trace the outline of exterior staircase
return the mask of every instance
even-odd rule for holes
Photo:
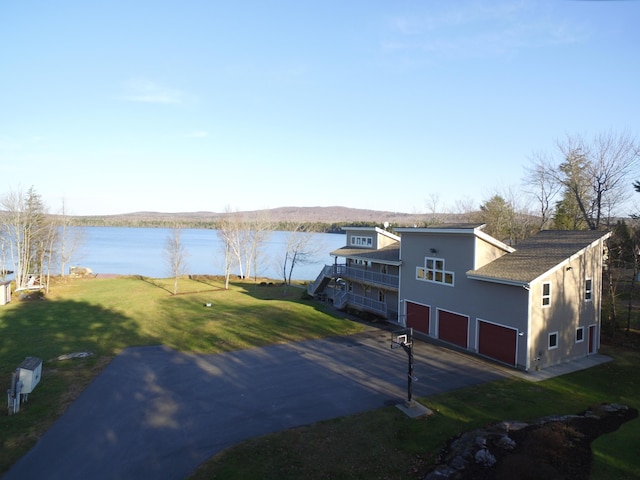
[[[329,282],[333,277],[334,271],[334,267],[331,265],[326,265],[322,270],[314,282],[308,285],[307,290],[308,294],[312,296],[323,291]]]

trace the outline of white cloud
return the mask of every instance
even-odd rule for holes
[[[135,78],[125,82],[125,89],[128,91],[124,98],[129,101],[148,103],[169,104],[174,104],[181,105],[184,101],[185,95],[183,91],[162,86],[143,78]]]

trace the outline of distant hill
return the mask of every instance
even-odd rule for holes
[[[424,225],[432,215],[358,209],[339,206],[323,207],[295,207],[289,206],[262,210],[222,213],[201,211],[197,212],[164,213],[160,212],[135,212],[123,214],[96,216],[82,216],[74,217],[80,225],[109,226],[166,226],[176,224],[182,226],[211,227],[229,215],[248,219],[258,217],[272,224],[317,224],[336,225],[361,224],[381,226],[386,222],[393,226]],[[436,223],[459,222],[461,215],[452,214],[443,214],[438,216]]]

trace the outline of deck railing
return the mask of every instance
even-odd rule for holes
[[[399,276],[397,275],[387,274],[359,268],[349,267],[345,265],[334,265],[333,268],[334,275],[337,277],[341,277],[346,279],[362,281],[371,284],[380,285],[397,289],[399,285]]]
[[[361,308],[381,315],[385,317],[387,316],[387,305],[383,302],[369,298],[359,295],[353,294],[349,294],[348,303]]]
[[[341,309],[345,307],[349,302],[349,299],[350,295],[348,292],[344,291],[336,291],[334,290],[333,300],[333,304],[335,308]]]

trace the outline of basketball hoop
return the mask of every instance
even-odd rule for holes
[[[407,347],[411,346],[411,334],[407,332],[407,328],[399,331],[392,332],[391,337],[391,346],[390,344],[391,349],[394,349],[402,347]]]

